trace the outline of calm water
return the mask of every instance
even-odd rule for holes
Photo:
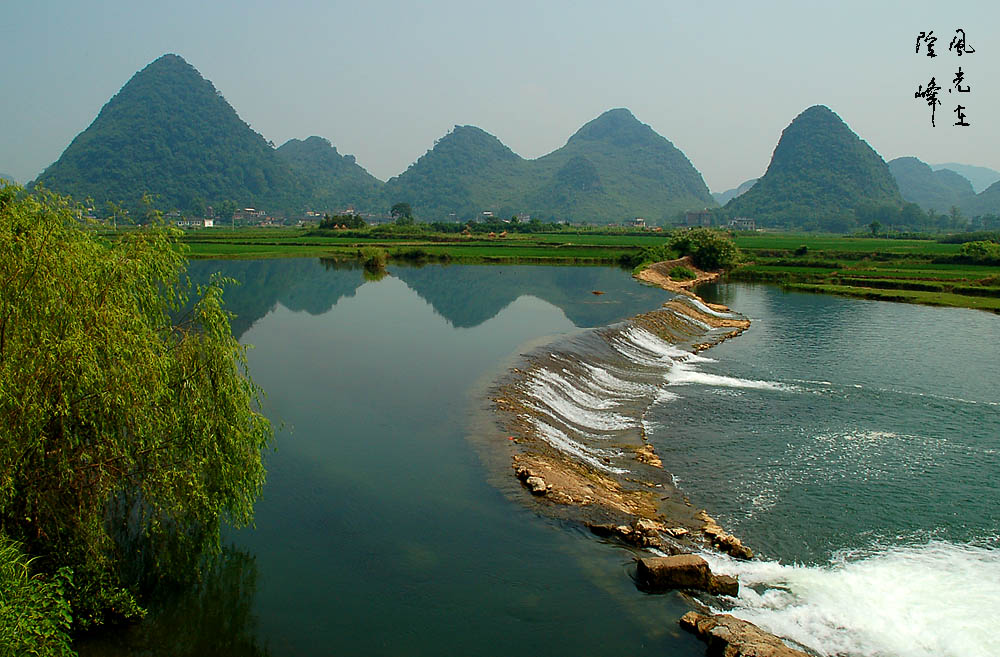
[[[999,316],[984,313],[786,293],[775,287],[716,285],[705,293],[752,318],[750,331],[697,357],[625,323],[603,332],[586,331],[659,306],[668,295],[637,284],[619,269],[557,267],[390,267],[392,277],[365,283],[360,271],[309,260],[230,263],[194,263],[197,276],[219,268],[246,284],[228,294],[255,378],[267,392],[268,414],[280,423],[276,452],[268,455],[269,480],[257,509],[257,528],[229,535],[233,548],[202,589],[174,599],[139,629],[86,646],[86,654],[254,655],[511,653],[704,655],[704,646],[677,629],[676,619],[690,608],[681,597],[638,594],[628,575],[633,554],[513,503],[486,482],[489,476],[469,438],[480,427],[469,420],[488,408],[487,389],[517,357],[544,338],[548,370],[538,369],[532,394],[544,393],[560,437],[585,443],[641,424],[683,490],[761,554],[749,564],[707,554],[716,569],[741,576],[741,597],[714,604],[829,655],[907,656],[1000,654],[993,627],[1000,619],[1000,484]]]
[[[275,452],[267,455],[268,481],[256,511],[256,529],[231,533],[232,551],[201,590],[173,599],[138,629],[84,645],[84,654],[245,655],[401,655],[546,653],[551,654],[703,654],[702,644],[680,631],[675,620],[688,609],[679,596],[655,597],[638,593],[628,575],[633,555],[511,502],[487,482],[487,473],[469,439],[470,418],[486,405],[486,390],[524,343],[546,336],[568,335],[655,307],[669,298],[663,291],[637,285],[624,271],[606,268],[548,267],[390,267],[391,277],[366,283],[360,270],[307,260],[274,260],[258,262],[193,263],[192,274],[199,278],[219,269],[245,283],[227,295],[242,341],[255,345],[249,356],[252,375],[267,393],[267,413],[279,424]]]

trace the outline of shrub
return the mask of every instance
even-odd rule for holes
[[[730,237],[724,233],[706,228],[694,228],[689,230],[681,229],[674,233],[667,246],[682,255],[689,255],[697,267],[708,270],[730,268],[739,262],[739,251]]]
[[[692,280],[698,277],[691,269],[680,265],[674,267],[669,271],[668,276],[674,280]]]
[[[367,246],[359,249],[358,254],[365,268],[371,271],[383,270],[388,260],[388,252],[384,249],[372,246]]]
[[[71,571],[66,568],[61,569],[52,577],[31,573],[31,564],[18,545],[0,534],[0,655],[69,656],[75,654],[72,650],[68,633],[72,620],[65,589],[72,582]]]
[[[1000,261],[1000,244],[990,241],[975,241],[962,244],[959,254],[970,261],[976,263],[990,263]]]

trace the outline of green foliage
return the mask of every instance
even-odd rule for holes
[[[29,655],[41,657],[68,657],[75,654],[71,647],[69,632],[72,622],[71,608],[66,596],[66,590],[72,583],[72,572],[67,568],[60,568],[52,575],[32,574],[31,563],[15,543],[0,533],[0,657],[17,657]]]
[[[721,232],[705,228],[696,228],[688,230],[681,229],[675,232],[668,243],[668,247],[682,255],[689,255],[697,267],[707,270],[713,270],[730,268],[739,262],[739,250],[729,236]]]
[[[341,226],[351,229],[360,229],[367,228],[367,223],[363,220],[361,216],[354,214],[339,215],[331,216],[327,214],[320,223],[319,228],[323,230],[331,230],[336,229]]]
[[[372,271],[376,271],[384,269],[388,260],[388,252],[383,248],[372,246],[366,246],[358,250],[358,255],[366,269]]]
[[[75,624],[81,628],[140,613],[136,601],[144,580],[182,580],[196,576],[199,559],[218,548],[220,524],[244,525],[252,522],[253,506],[265,479],[260,453],[272,435],[269,423],[258,411],[260,391],[245,374],[245,349],[232,337],[228,313],[222,308],[222,280],[200,287],[189,304],[183,277],[185,261],[175,241],[177,232],[157,226],[129,231],[109,244],[79,225],[69,200],[46,193],[19,196],[16,188],[0,187],[0,530],[24,545],[50,575],[67,566],[75,574],[67,595],[74,606]]]
[[[794,255],[799,257],[806,256],[809,250],[808,246],[803,244],[798,247],[794,250]]]
[[[391,207],[390,216],[400,225],[412,225],[414,222],[414,217],[412,208],[410,204],[405,202],[397,202]]]
[[[980,231],[976,232],[958,233],[947,235],[938,239],[938,242],[946,244],[963,244],[967,242],[980,241],[990,241],[1000,243],[1000,231]]]
[[[679,265],[672,268],[668,273],[669,277],[674,280],[692,280],[697,278],[697,274],[690,269]]]
[[[973,263],[986,264],[1000,264],[1000,244],[990,241],[973,241],[962,244],[959,253],[961,257]]]

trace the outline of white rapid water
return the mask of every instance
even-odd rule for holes
[[[682,385],[699,384],[719,387],[765,389],[773,390],[792,391],[797,389],[793,386],[773,381],[745,379],[701,372],[688,363],[677,363],[665,375],[667,382],[672,385]]]
[[[637,420],[611,411],[589,408],[586,401],[592,397],[573,387],[562,377],[542,367],[535,372],[525,386],[529,396],[544,404],[563,421],[593,431],[613,431],[637,426]],[[577,401],[581,396],[585,400],[582,404]]]
[[[529,418],[534,425],[540,437],[553,447],[563,452],[571,455],[597,468],[611,473],[620,474],[628,473],[628,470],[612,466],[603,462],[603,458],[610,458],[620,456],[620,452],[609,450],[604,450],[588,447],[568,437],[565,433],[554,427],[535,418]]]
[[[712,553],[703,553],[714,571],[740,577],[740,593],[734,609],[714,609],[750,621],[772,633],[791,639],[826,657],[996,657],[1000,652],[1000,549],[938,541],[915,546],[882,549],[865,554],[842,552],[826,566],[783,565],[776,562],[756,561],[742,562]]]

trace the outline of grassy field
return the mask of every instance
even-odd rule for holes
[[[773,283],[792,289],[893,301],[976,308],[1000,312],[1000,267],[966,264],[955,260],[961,246],[928,240],[880,239],[821,235],[752,233],[735,237],[746,263],[729,273],[729,279]],[[371,231],[317,235],[298,228],[245,228],[232,231],[224,229],[191,231],[183,237],[191,258],[356,257],[361,246],[375,246],[385,249],[393,260],[477,263],[633,264],[645,247],[663,245],[669,236],[662,234],[633,235],[584,231],[579,233],[511,234],[505,237],[435,233],[402,235],[373,235]]]
[[[1000,267],[969,264],[955,261],[961,245],[940,243],[929,240],[907,240],[852,238],[832,236],[751,234],[738,236],[736,240],[747,263],[730,273],[730,279],[776,283],[790,289],[844,295],[870,299],[975,308],[1000,312]]]
[[[424,259],[464,262],[534,262],[615,264],[626,261],[644,246],[663,243],[665,237],[581,234],[516,234],[502,238],[483,235],[433,234],[413,236],[344,236],[310,235],[302,229],[259,229],[247,228],[234,231],[194,231],[186,234],[182,240],[190,249],[189,256],[193,258],[244,258],[317,256],[352,257],[362,246],[376,246],[386,249],[394,258],[415,260]]]

